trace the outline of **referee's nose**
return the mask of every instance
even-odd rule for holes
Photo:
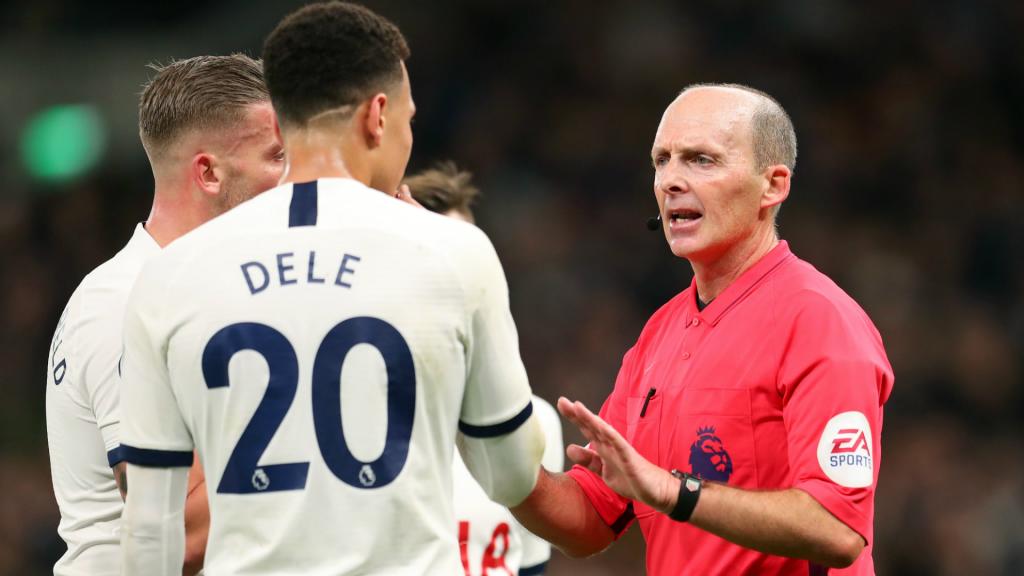
[[[659,171],[656,176],[655,183],[655,188],[657,192],[668,195],[676,195],[685,193],[689,190],[689,186],[679,169],[668,166]]]

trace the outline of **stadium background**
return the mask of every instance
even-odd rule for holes
[[[853,2],[797,0],[775,5],[764,2],[417,2],[368,2],[402,27],[414,51],[409,67],[419,111],[411,171],[450,157],[474,173],[485,194],[478,210],[480,225],[492,236],[506,267],[525,360],[536,392],[552,400],[562,393],[597,407],[611,388],[618,364],[650,313],[688,283],[691,273],[643,223],[655,210],[648,153],[661,112],[682,86],[695,81],[738,81],[764,89],[778,98],[793,116],[801,146],[793,192],[781,213],[781,232],[797,253],[831,276],[868,310],[883,335],[898,380],[885,414],[883,467],[877,495],[875,559],[879,575],[1024,574],[1024,417],[1024,194],[1024,3],[1012,1]],[[153,3],[40,0],[0,4],[0,368],[0,574],[45,574],[62,550],[48,471],[43,407],[47,346],[63,304],[83,275],[118,250],[148,211],[152,179],[136,135],[136,97],[150,62],[207,53],[258,52],[264,37],[295,2],[245,1]],[[601,557],[576,564],[555,554],[550,574],[637,574],[643,569],[642,544],[636,531]]]

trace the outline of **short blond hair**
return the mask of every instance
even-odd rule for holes
[[[176,60],[166,65],[150,64],[157,74],[143,87],[139,103],[139,133],[144,147],[152,159],[158,158],[182,134],[193,128],[218,129],[242,119],[246,106],[269,101],[269,94],[265,84],[261,62],[243,54],[233,54],[228,56],[199,56],[182,60]]]

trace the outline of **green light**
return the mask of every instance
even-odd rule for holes
[[[50,182],[62,182],[70,180],[86,172],[98,162],[105,152],[106,136],[102,118],[92,105],[63,105],[44,109],[29,120],[22,134],[21,145],[22,158],[28,171],[33,177]]]

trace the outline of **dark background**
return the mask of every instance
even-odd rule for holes
[[[688,83],[724,81],[747,83],[777,96],[794,120],[801,149],[792,192],[780,215],[781,234],[797,254],[828,274],[866,309],[883,335],[897,382],[885,412],[884,453],[876,501],[875,560],[879,575],[1018,575],[1024,573],[1024,465],[1022,437],[1024,354],[1024,147],[1024,2],[799,1],[785,2],[402,2],[395,0],[368,3],[402,27],[414,52],[408,63],[418,109],[411,171],[449,157],[474,173],[485,194],[477,214],[505,263],[526,366],[536,391],[551,400],[565,394],[597,408],[610,391],[622,356],[653,311],[690,282],[690,266],[672,256],[660,235],[645,232],[644,220],[655,213],[649,149],[664,106]],[[43,407],[47,347],[63,305],[83,275],[117,251],[148,212],[153,181],[136,134],[136,98],[150,62],[237,51],[258,55],[264,35],[298,2],[242,1],[155,3],[41,1],[0,4],[0,369],[0,574],[45,574],[62,551],[48,468]],[[31,118],[54,105],[81,104],[97,120],[88,149],[99,152],[95,164],[68,178],[47,180],[26,170],[23,148]],[[578,562],[554,554],[551,574],[641,574],[643,548],[637,529],[597,559]],[[580,437],[567,426],[567,440]]]

